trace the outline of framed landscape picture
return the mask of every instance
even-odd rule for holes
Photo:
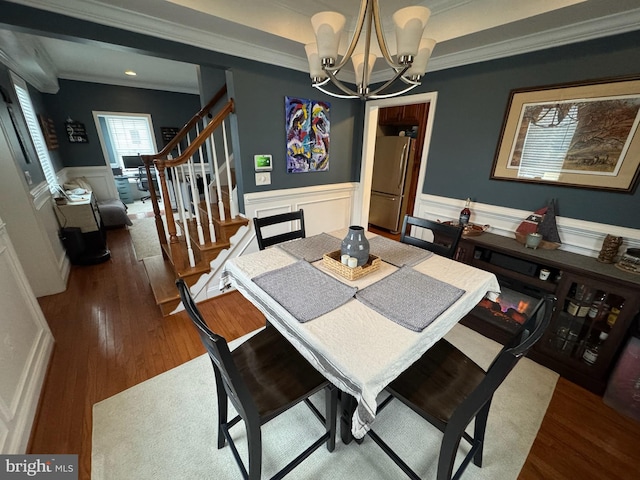
[[[492,179],[519,181],[628,192],[632,192],[638,181],[640,160],[640,77],[613,79],[527,89],[513,90],[511,93],[491,174]]]

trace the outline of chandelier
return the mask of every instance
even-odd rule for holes
[[[317,13],[310,19],[316,36],[316,43],[306,44],[305,49],[309,63],[312,86],[329,95],[340,98],[380,99],[401,95],[420,85],[420,80],[426,71],[427,64],[436,41],[429,38],[421,38],[430,15],[430,9],[420,6],[412,6],[400,9],[393,14],[396,37],[396,56],[391,56],[382,26],[378,0],[362,0],[355,30],[344,55],[338,60],[338,50],[346,19],[342,14],[328,11]],[[374,64],[377,58],[376,54],[372,52],[372,36],[374,32],[380,52],[393,73],[392,78],[372,91],[369,85]],[[354,63],[356,91],[348,87],[336,77],[350,58]],[[330,81],[338,90],[326,88]],[[394,90],[390,92],[386,90],[393,86]],[[361,42],[362,31],[366,34]]]

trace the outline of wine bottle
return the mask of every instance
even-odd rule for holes
[[[599,336],[594,340],[592,342],[588,343],[583,355],[583,359],[587,364],[591,365],[595,364],[601,348],[603,344],[606,340],[608,338],[608,334],[605,332],[600,332]]]
[[[470,198],[467,198],[466,202],[465,207],[461,210],[459,218],[459,225],[463,226],[463,227],[467,225],[469,222],[471,212],[469,208],[470,200]]]

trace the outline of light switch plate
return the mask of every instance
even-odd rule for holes
[[[257,186],[262,185],[267,185],[271,184],[271,173],[269,172],[257,172],[259,173],[255,173],[255,178],[256,184]]]

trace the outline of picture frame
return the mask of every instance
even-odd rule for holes
[[[536,183],[632,193],[637,185],[640,173],[640,76],[634,76],[514,90],[511,91],[491,172],[491,179]]]

